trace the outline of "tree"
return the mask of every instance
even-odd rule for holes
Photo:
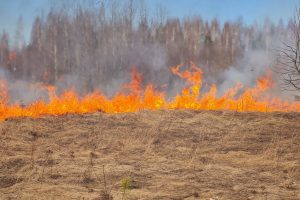
[[[7,65],[7,60],[9,56],[9,39],[8,34],[4,31],[0,39],[0,65],[4,65],[3,66]]]
[[[283,47],[279,49],[279,53],[278,60],[280,66],[279,67],[279,72],[281,75],[283,81],[283,85],[284,89],[289,90],[295,90],[300,91],[300,11],[298,7],[294,18],[289,24],[289,26],[292,32],[292,41],[288,43],[283,43]]]
[[[15,48],[18,50],[22,49],[25,45],[25,41],[23,33],[24,29],[23,19],[22,16],[20,16],[17,22],[15,37]]]

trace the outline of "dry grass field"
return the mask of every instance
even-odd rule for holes
[[[67,115],[58,117],[48,116],[37,119],[24,118],[10,119],[0,123],[0,199],[72,199],[85,200],[90,199],[107,200],[109,195],[115,200],[146,199],[163,200],[167,199],[180,200],[204,199],[211,200],[259,199],[263,200],[300,199],[300,113],[240,113],[225,111],[143,111],[136,113],[118,114],[114,115],[102,113],[83,115]]]

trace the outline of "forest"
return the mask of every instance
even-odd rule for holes
[[[158,5],[154,10],[150,10],[143,1],[127,0],[121,3],[117,1],[109,1],[109,3],[90,1],[90,3],[54,5],[47,14],[36,17],[32,28],[30,40],[25,42],[23,31],[24,27],[21,15],[16,26],[16,33],[11,35],[4,31],[0,35],[0,65],[9,75],[11,79],[42,83],[54,85],[62,81],[73,86],[80,85],[80,92],[89,92],[99,88],[109,94],[113,92],[129,78],[129,74],[132,68],[137,68],[144,76],[144,82],[153,82],[159,85],[172,85],[174,81],[173,76],[168,72],[171,66],[192,61],[202,68],[209,81],[214,83],[223,82],[222,78],[215,78],[225,70],[237,65],[247,54],[256,51],[261,52],[266,55],[273,55],[282,38],[289,38],[290,31],[293,27],[293,20],[287,23],[281,21],[273,22],[267,18],[261,23],[244,24],[242,17],[238,18],[234,21],[227,21],[221,22],[216,18],[210,21],[204,20],[200,15],[188,16],[183,18],[169,17],[167,9]],[[251,65],[248,71],[253,71]]]

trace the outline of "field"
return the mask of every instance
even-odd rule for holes
[[[225,111],[191,111],[187,110],[175,111],[159,110],[161,111],[141,111],[136,113],[118,114],[106,114],[101,112],[85,115],[66,115],[58,117],[48,116],[36,119],[26,118],[9,119],[0,123],[0,199],[94,199],[105,200],[105,191],[115,200],[122,199],[155,199],[159,200],[170,199],[176,200],[187,199],[205,199],[210,200],[231,199],[260,199],[264,200],[281,199],[300,199],[300,113],[241,113]]]

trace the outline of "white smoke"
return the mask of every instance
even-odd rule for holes
[[[39,99],[46,100],[47,102],[48,98],[48,93],[46,89],[47,88],[39,87],[38,88],[38,84],[34,84],[23,80],[13,80],[10,74],[7,70],[0,66],[0,80],[1,80],[6,82],[8,87],[7,89],[9,96],[9,102],[12,104],[19,103],[17,104],[25,105],[29,104]]]
[[[256,83],[257,79],[265,74],[268,70],[270,71],[272,70],[272,66],[274,66],[276,60],[273,54],[270,53],[263,50],[252,50],[247,52],[246,52],[245,56],[240,60],[238,61],[236,65],[231,67],[223,72],[221,76],[222,76],[223,81],[221,85],[219,85],[219,92],[222,93],[232,87],[237,83],[241,83],[246,86],[251,87],[253,87]]]

